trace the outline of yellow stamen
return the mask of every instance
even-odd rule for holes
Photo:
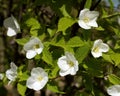
[[[68,63],[70,67],[74,66],[74,63],[71,61],[68,62]]]
[[[99,47],[96,47],[92,50],[96,53],[99,52]]]
[[[39,44],[37,44],[33,46],[34,49],[38,49],[40,47]]]
[[[86,23],[89,22],[89,18],[88,17],[84,17],[83,21]]]
[[[40,81],[44,78],[41,76],[40,75],[37,79],[39,80],[37,81]]]

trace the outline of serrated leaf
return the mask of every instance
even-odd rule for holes
[[[33,18],[29,18],[26,22],[27,26],[30,27],[31,27],[30,32],[32,36],[37,36],[38,32],[41,27],[41,26],[37,19]]]
[[[115,64],[116,66],[120,64],[120,58],[119,60],[120,54],[118,53],[113,53],[115,54],[111,54],[110,56],[112,60]]]
[[[49,46],[46,42],[46,45],[44,42],[44,48],[42,53],[43,53],[42,59],[48,64],[54,65],[53,64],[53,62],[52,55],[49,50]]]
[[[76,47],[83,46],[85,43],[79,38],[81,37],[76,36],[72,38],[66,43],[68,45],[66,46],[72,47]]]
[[[113,84],[120,84],[120,78],[113,74],[110,74],[108,77],[109,81]]]
[[[21,96],[25,96],[25,94],[27,87],[26,86],[21,84],[22,83],[18,83],[17,85],[17,89],[19,93]]]
[[[27,38],[18,39],[14,40],[20,45],[23,45],[29,41],[29,37]]]
[[[86,8],[90,9],[92,2],[92,0],[87,0],[85,4],[85,8]]]
[[[64,92],[61,92],[58,88],[58,87],[55,83],[51,82],[50,81],[47,85],[47,89],[52,91],[58,93],[64,94]]]
[[[60,9],[60,10],[64,17],[71,17],[66,10],[65,5],[64,3],[63,5]]]
[[[78,48],[75,53],[75,56],[79,63],[80,63],[84,60],[88,53],[90,49],[88,45],[86,43],[86,45]]]
[[[60,19],[58,23],[58,31],[56,32],[62,31],[63,33],[64,35],[66,30],[66,29],[72,26],[72,25],[77,21],[72,18],[64,17]]]
[[[19,81],[26,81],[27,80],[29,76],[27,72],[23,72],[23,74],[22,72],[20,76],[19,74]]]
[[[57,30],[56,29],[52,29],[48,28],[47,30],[50,36],[51,37],[55,35],[53,34],[55,34]]]
[[[105,54],[102,55],[102,56],[104,59],[105,60],[113,64],[113,62],[110,56],[111,55]]]

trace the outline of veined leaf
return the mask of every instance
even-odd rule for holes
[[[32,36],[37,36],[38,35],[38,31],[41,27],[40,23],[38,22],[39,21],[34,18],[31,18],[27,20],[26,23],[28,27],[31,27],[30,32]]]
[[[120,78],[113,74],[110,74],[108,77],[109,81],[113,84],[120,84]]]
[[[14,40],[20,45],[23,45],[29,41],[29,37],[27,38],[18,39]]]
[[[81,37],[76,36],[72,38],[66,43],[67,46],[72,47],[76,47],[83,46],[85,43],[79,38]]]
[[[77,20],[76,20],[72,18],[64,17],[60,19],[58,23],[58,28],[57,32],[62,31],[63,33],[64,35],[66,30],[66,29],[70,27],[75,23],[76,23]]]
[[[85,4],[85,8],[86,8],[90,9],[92,2],[92,0],[87,0]]]
[[[22,83],[18,83],[17,85],[17,89],[19,93],[21,96],[25,96],[25,94],[27,87],[26,86],[21,84]]]

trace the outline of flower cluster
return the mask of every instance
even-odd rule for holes
[[[77,74],[77,73],[79,69],[79,63],[75,56],[71,53],[69,52],[65,52],[65,55],[62,56],[58,58],[57,63],[58,66],[60,70],[59,73],[60,76],[73,75]],[[31,70],[31,76],[27,79],[26,84],[26,86],[30,89],[32,89],[36,91],[40,90],[47,84],[48,80],[48,74],[44,69],[40,67],[36,67]],[[81,28],[86,29],[91,29],[93,27],[98,27],[98,25],[96,21],[99,15],[99,12],[95,11],[91,11],[88,9],[84,9],[80,11],[78,23]],[[29,41],[28,42],[24,44],[23,48],[26,53],[26,58],[28,59],[32,59],[37,55],[42,54],[43,48],[44,50],[44,45],[41,40],[37,37],[31,37]],[[19,31],[20,33],[20,27],[17,21],[14,16],[12,16],[4,20],[4,25],[6,29],[7,27],[7,35],[10,36],[15,36]],[[109,46],[106,44],[100,39],[96,40],[95,40],[92,48],[91,49],[91,54],[92,54],[94,58],[98,58],[98,57],[102,56],[102,52],[108,52],[109,50]],[[18,68],[12,61],[10,65],[11,68],[6,71],[6,77],[9,79],[9,83],[7,84],[10,84],[15,81],[18,75],[17,71],[18,69]],[[108,88],[107,92],[112,96],[119,96],[120,94],[119,90],[117,89],[120,89],[120,86],[116,85],[116,86]],[[4,75],[0,74],[0,80],[2,80],[3,76]],[[118,95],[115,95],[116,94]]]

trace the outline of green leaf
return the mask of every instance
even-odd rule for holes
[[[58,23],[58,28],[57,32],[62,31],[63,33],[64,35],[66,30],[66,29],[70,27],[75,23],[76,23],[76,20],[72,18],[71,18],[64,17],[60,19]]]
[[[109,81],[113,84],[120,84],[120,78],[113,74],[110,74],[108,77]]]
[[[110,56],[111,55],[105,54],[102,55],[102,56],[104,59],[105,60],[113,64],[113,62]]]
[[[41,26],[37,19],[33,18],[29,18],[26,22],[27,26],[30,27],[31,27],[30,32],[32,36],[37,36],[38,34],[38,32],[41,27]]]
[[[25,96],[25,94],[27,87],[26,86],[21,84],[22,83],[18,83],[17,85],[17,89],[19,93],[21,96]]]
[[[48,34],[49,32],[50,37],[54,36],[54,34],[55,34],[57,30],[55,29],[53,29],[47,28]]]
[[[49,78],[55,78],[58,74],[59,68],[56,64],[55,68],[53,68],[52,72],[50,74]]]
[[[85,43],[79,38],[81,37],[76,36],[72,38],[67,42],[67,46],[72,47],[76,47],[83,46]]]
[[[49,45],[46,41],[46,43],[44,43],[44,48],[42,53],[43,53],[42,59],[48,64],[54,65],[53,64],[53,62],[52,55],[49,50]]]
[[[92,0],[87,0],[85,4],[85,8],[86,8],[90,9],[92,2]]]
[[[21,72],[19,76],[19,81],[26,81],[27,80],[29,76],[27,72],[22,72],[24,73]]]
[[[81,63],[85,58],[87,56],[90,49],[90,48],[86,43],[86,45],[78,48],[75,53],[75,56],[79,63]]]
[[[114,4],[112,0],[107,0],[109,1],[111,10],[114,8]]]
[[[64,92],[59,91],[58,86],[53,82],[49,82],[47,85],[47,89],[52,91],[58,93],[64,94]]]
[[[26,38],[18,39],[15,40],[18,44],[23,46],[23,45],[29,41],[29,37]]]
[[[60,10],[64,17],[69,17],[70,18],[71,17],[66,10],[65,5],[64,3],[63,5],[60,9]]]
[[[120,54],[118,53],[113,53],[115,54],[111,54],[110,56],[113,61],[114,62],[116,66],[120,64],[120,58],[119,60]]]

